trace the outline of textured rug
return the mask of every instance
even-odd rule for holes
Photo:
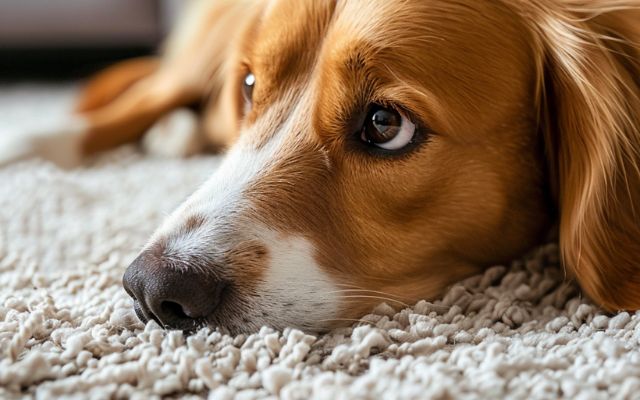
[[[266,328],[247,336],[230,337],[206,329],[188,338],[179,332],[165,332],[152,322],[144,326],[137,321],[121,285],[122,272],[159,222],[217,167],[218,158],[205,157],[182,160],[161,160],[143,156],[132,147],[100,157],[79,170],[64,171],[44,162],[30,161],[0,169],[0,398],[141,398],[194,396],[218,399],[282,398],[287,399],[388,399],[513,398],[640,399],[640,314],[607,315],[581,297],[575,286],[564,281],[555,244],[546,245],[508,266],[496,266],[449,289],[441,299],[398,311],[382,304],[358,325],[317,337],[295,330],[276,332]],[[0,134],[14,133],[31,124],[44,124],[66,112],[73,89],[63,86],[0,86]]]

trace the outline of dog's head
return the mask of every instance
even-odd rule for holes
[[[591,296],[609,307],[639,307],[640,296],[633,292],[640,277],[633,263],[640,261],[638,217],[632,202],[640,198],[637,160],[638,142],[638,48],[631,45],[633,20],[613,15],[630,7],[625,1],[610,9],[546,2],[457,0],[411,1],[368,0],[360,1],[277,0],[246,5],[243,34],[229,42],[224,81],[208,112],[234,124],[223,128],[237,133],[237,140],[215,175],[166,221],[125,275],[125,286],[137,299],[138,314],[184,330],[206,323],[236,331],[253,329],[262,325],[320,330],[354,319],[380,301],[401,304],[435,296],[448,285],[492,263],[505,262],[540,241],[558,210],[560,214],[561,243],[566,261]]]

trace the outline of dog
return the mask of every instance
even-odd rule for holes
[[[403,304],[436,297],[449,285],[495,264],[507,262],[536,245],[556,225],[564,268],[594,302],[609,310],[640,310],[640,0],[207,0],[194,2],[159,58],[124,61],[93,78],[80,97],[76,121],[66,132],[13,149],[14,154],[43,154],[55,143],[58,160],[75,160],[143,138],[160,152],[182,156],[206,150],[229,151],[215,174],[164,222],[125,273],[123,282],[142,321],[155,320],[167,328],[189,330],[208,325],[240,333],[266,326],[321,331],[350,323],[382,301]]]

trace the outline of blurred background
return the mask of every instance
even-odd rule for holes
[[[156,53],[182,11],[191,0],[0,0],[0,152],[18,137],[34,136],[67,125],[75,103],[78,90],[85,80],[100,70],[123,59]]]
[[[30,79],[70,79],[83,77],[120,59],[154,53],[188,0],[0,0],[0,80],[7,81]]]

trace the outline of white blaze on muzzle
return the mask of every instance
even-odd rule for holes
[[[209,257],[221,258],[248,240],[259,243],[265,247],[268,254],[256,293],[252,298],[241,299],[245,302],[254,302],[261,315],[269,315],[260,323],[279,327],[294,326],[310,329],[315,326],[317,321],[326,321],[337,317],[339,299],[333,279],[316,263],[314,244],[305,238],[276,230],[258,221],[252,220],[251,216],[261,212],[247,195],[249,189],[267,175],[277,174],[278,161],[286,148],[288,140],[293,140],[293,117],[290,117],[271,138],[260,146],[253,144],[251,131],[245,132],[230,151],[212,177],[169,217],[153,236],[147,248],[162,242],[165,255],[173,260],[183,260],[180,268],[189,268],[189,260],[205,260]],[[192,229],[185,228],[188,219],[195,216],[203,221]],[[252,129],[259,129],[262,124],[258,120]],[[242,268],[242,265],[230,265],[223,268]],[[201,268],[206,262],[197,262],[197,268]]]

